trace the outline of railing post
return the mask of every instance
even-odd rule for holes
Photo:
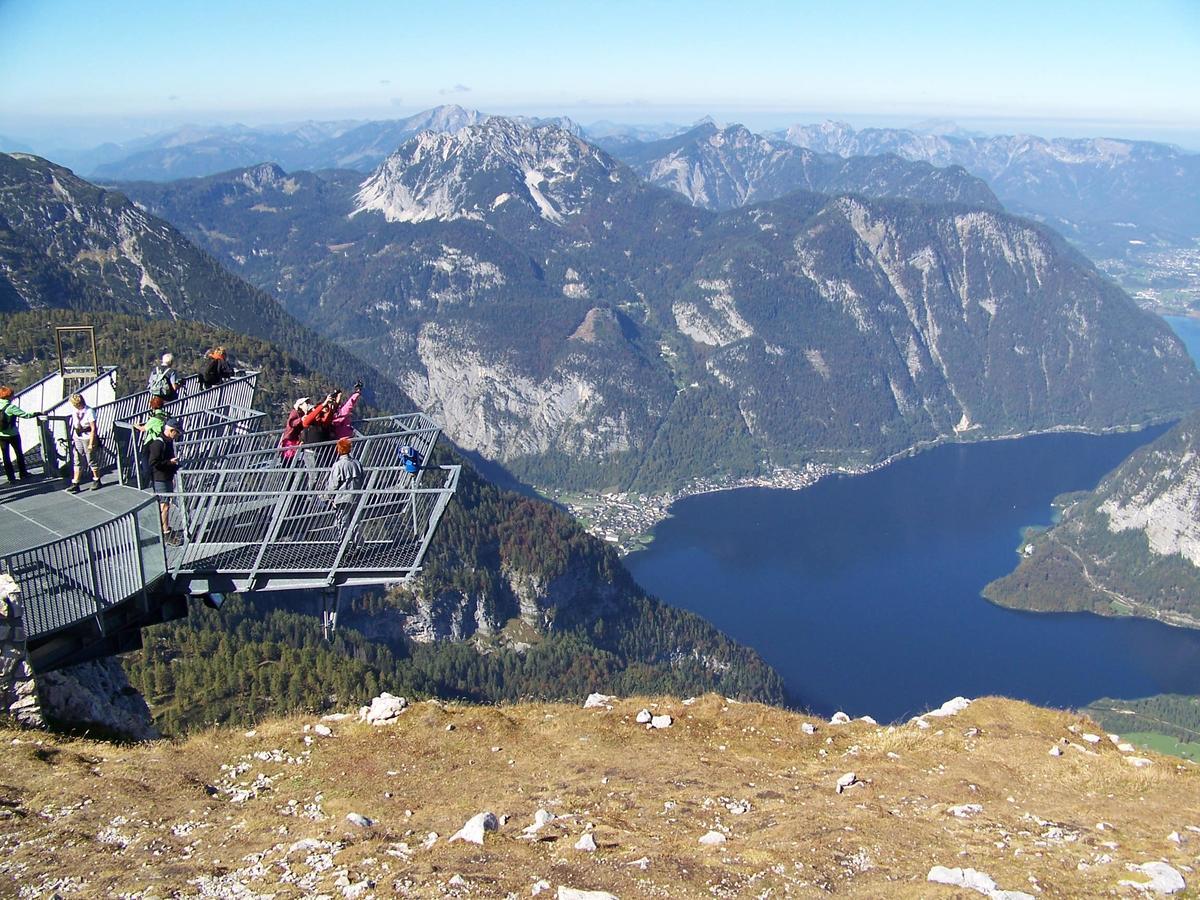
[[[96,557],[93,539],[93,530],[84,533],[86,554],[91,583],[91,592],[96,604],[96,616],[97,624],[102,635],[104,634],[104,625],[102,613],[104,608],[99,593],[99,580],[96,565]]]
[[[369,494],[374,492],[374,484],[379,474],[377,470],[371,470],[363,490],[359,492],[358,501],[352,515],[346,532],[342,537],[339,547],[330,570],[329,579],[333,579],[335,571],[339,568],[347,546],[356,529]]]

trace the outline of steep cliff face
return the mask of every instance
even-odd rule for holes
[[[990,599],[1006,605],[1041,610],[1080,609],[1105,614],[1142,616],[1200,628],[1200,413],[1193,413],[1151,444],[1135,453],[1090,493],[1076,497],[1064,508],[1060,524],[1035,538],[1024,548],[1025,557],[1014,573],[989,585],[985,592]]]

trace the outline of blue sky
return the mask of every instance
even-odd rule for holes
[[[0,133],[18,136],[74,128],[79,134],[127,137],[130,132],[181,123],[398,116],[450,101],[491,112],[562,113],[584,121],[691,121],[706,113],[760,127],[836,115],[858,124],[897,124],[944,116],[993,130],[1015,130],[1199,137],[1182,142],[1200,144],[1200,2],[971,2],[675,2],[402,2],[286,3],[275,0],[134,2],[0,1]]]

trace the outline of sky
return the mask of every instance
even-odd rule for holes
[[[563,114],[583,122],[690,122],[706,114],[764,129],[834,116],[855,124],[903,125],[930,118],[949,118],[980,130],[1146,137],[1200,147],[1200,0],[1158,0],[891,2],[721,2],[664,0],[576,2],[440,0],[436,3],[275,0],[141,0],[0,0],[0,135],[87,145],[190,123],[263,123],[295,120],[397,117],[449,102],[493,113]]]

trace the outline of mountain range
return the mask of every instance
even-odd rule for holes
[[[1044,221],[1087,248],[1095,256],[1121,255],[1134,240],[1157,245],[1192,247],[1200,236],[1200,155],[1167,144],[1109,138],[1051,139],[1026,134],[982,136],[959,132],[925,133],[908,129],[878,128],[854,129],[846,124],[828,121],[817,125],[794,125],[783,134],[787,142],[819,152],[848,157],[889,154],[938,166],[958,165],[986,181],[1007,209]]]
[[[681,193],[695,205],[714,210],[725,210],[777,198],[798,189],[829,194],[853,192],[874,196],[904,197],[926,201],[958,202],[999,209],[1000,204],[987,185],[958,166],[939,168],[924,162],[908,162],[896,156],[862,155],[849,159],[830,153],[820,153],[752,133],[740,124],[721,128],[707,121],[679,135],[660,140],[624,146],[614,152],[648,182]]]
[[[168,184],[124,183],[121,188],[151,212],[170,221],[244,277],[279,297],[292,314],[387,370],[468,449],[504,463],[522,477],[550,486],[677,488],[697,478],[828,465],[862,467],[931,441],[974,439],[1065,427],[1102,429],[1176,417],[1197,404],[1200,381],[1185,351],[1163,322],[1145,313],[1050,229],[998,210],[991,195],[963,172],[908,183],[868,166],[863,183],[839,173],[841,196],[797,191],[767,202],[716,213],[641,180],[631,169],[568,131],[494,117],[451,133],[425,133],[407,142],[364,180],[347,173],[293,173],[272,165]],[[971,187],[980,203],[947,202],[947,185]],[[887,157],[896,172],[913,171],[911,163]]]
[[[1105,615],[1136,615],[1200,629],[1200,413],[1192,413],[1155,441],[1137,451],[1093,490],[1061,498],[1061,520],[1053,528],[1028,540],[1016,571],[986,587],[985,596],[1006,606],[1047,611],[1087,611]]]

